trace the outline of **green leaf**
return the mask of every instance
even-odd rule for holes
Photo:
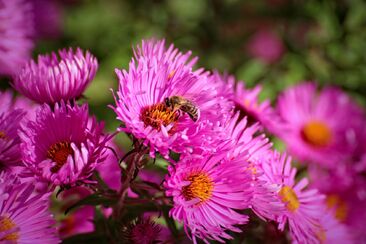
[[[176,237],[177,237],[179,233],[175,222],[169,215],[169,213],[170,207],[166,206],[163,206],[162,208],[162,212],[165,219],[167,225],[171,233]]]
[[[94,233],[88,233],[76,235],[70,237],[62,241],[62,244],[79,244],[83,243],[94,244],[108,244],[108,238],[104,235],[100,233],[92,232]]]
[[[102,195],[98,194],[92,194],[83,199],[82,199],[73,205],[66,209],[65,214],[67,214],[72,210],[75,208],[82,206],[89,205],[93,206],[102,205],[109,206],[113,205],[117,202],[117,198],[106,197]]]

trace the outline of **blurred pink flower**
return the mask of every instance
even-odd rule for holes
[[[60,222],[60,225],[58,229],[60,237],[64,239],[73,235],[84,233],[93,232],[94,230],[94,226],[93,222],[94,216],[94,206],[83,206],[72,211],[65,216],[63,216]],[[59,197],[62,206],[60,210],[61,215],[63,215],[67,208],[71,206],[80,200],[86,197],[92,193],[89,189],[82,187],[74,187],[70,189],[62,192]]]
[[[248,124],[251,125],[257,123],[266,128],[272,130],[274,124],[278,123],[279,118],[272,107],[269,99],[267,99],[262,102],[259,101],[259,95],[262,89],[261,85],[258,85],[253,88],[245,88],[245,81],[236,81],[234,76],[228,75],[221,75],[215,70],[211,78],[222,86],[220,92],[228,99],[234,103],[235,109],[233,110],[240,112],[240,118],[247,117]]]
[[[34,35],[34,31],[32,11],[32,4],[26,0],[0,0],[0,75],[12,75],[16,73],[27,60],[31,57],[31,53],[33,46],[32,36]]]
[[[330,168],[339,166],[337,162],[341,162],[349,159],[357,146],[358,141],[357,136],[360,132],[360,125],[364,118],[363,111],[342,91],[334,87],[326,87],[322,90],[318,92],[315,82],[305,82],[288,89],[281,94],[278,99],[277,108],[278,113],[282,121],[274,131],[286,144],[290,152],[303,162],[310,163],[319,164]]]
[[[332,212],[332,211],[329,210],[324,213],[320,219],[320,222],[321,228],[317,235],[319,242],[319,243],[326,244],[349,244],[356,243],[354,239],[353,238],[351,229],[349,228],[345,225],[341,223],[336,219],[335,218]],[[361,243],[363,242],[358,242]]]
[[[35,33],[36,37],[41,38],[55,38],[59,37],[62,27],[62,8],[60,3],[56,0],[31,0],[33,7],[35,29]]]
[[[111,148],[111,149],[107,149],[105,153],[105,160],[99,164],[96,168],[99,174],[102,179],[107,185],[110,188],[116,191],[119,191],[121,186],[121,173],[122,169],[120,165],[119,164],[119,159],[123,156],[123,152],[121,150],[112,140],[107,143],[107,147]],[[111,150],[112,148],[114,152]]]
[[[267,63],[272,63],[280,59],[284,52],[284,47],[282,41],[274,32],[265,29],[256,32],[247,43],[247,47],[248,51],[252,56],[261,60]]]

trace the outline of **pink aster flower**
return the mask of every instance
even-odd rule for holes
[[[111,138],[102,134],[103,128],[103,124],[98,124],[94,117],[89,120],[88,105],[77,106],[73,106],[63,103],[56,104],[53,110],[47,103],[38,108],[36,120],[28,121],[21,126],[20,136],[22,141],[21,145],[23,160],[27,168],[31,170],[37,179],[56,185],[67,186],[72,186],[81,182],[89,182],[88,179],[97,165],[104,160],[105,144]]]
[[[26,118],[34,118],[35,114],[35,110],[37,109],[38,105],[39,104],[36,104],[30,100],[22,96],[13,96],[13,92],[9,90],[5,91],[0,91],[0,105],[1,103],[0,110],[0,114],[5,113],[7,113],[14,110],[19,109],[23,110],[24,113],[26,113]]]
[[[59,51],[57,56],[56,52],[49,55],[38,55],[38,63],[33,60],[28,61],[16,77],[15,77],[13,85],[16,90],[30,99],[39,103],[47,103],[52,104],[57,102],[71,100],[75,99],[80,97],[90,82],[94,77],[98,66],[96,58],[91,54],[88,51],[84,54],[82,50],[78,48],[75,52],[71,48],[68,50],[64,49]]]
[[[11,174],[0,173],[0,243],[17,243],[21,244],[26,243],[43,243],[48,244],[59,243],[59,240],[56,235],[56,230],[53,226],[55,223],[50,212],[48,212],[49,194],[40,194],[34,193],[34,184],[19,183],[16,176]]]
[[[25,0],[0,0],[0,74],[11,75],[15,74],[17,71],[30,57],[33,46],[33,42],[31,38],[33,33],[32,8],[31,4]]]
[[[36,36],[40,38],[55,38],[59,37],[61,32],[62,16],[62,9],[59,2],[55,0],[31,0],[33,5],[34,19]]]
[[[207,243],[207,239],[216,240],[222,242],[226,239],[231,239],[232,237],[224,231],[229,230],[241,233],[241,230],[234,225],[247,223],[248,217],[235,211],[248,208],[252,197],[251,182],[251,177],[249,173],[246,169],[246,161],[241,159],[245,156],[240,154],[236,157],[229,159],[225,151],[210,155],[206,155],[201,158],[194,158],[187,155],[181,155],[180,161],[176,164],[168,168],[169,174],[166,178],[164,185],[166,189],[166,195],[173,197],[174,205],[169,214],[175,219],[183,222],[187,233],[188,229],[192,235],[194,243],[196,243],[196,237],[203,239]]]
[[[335,163],[343,160],[351,155],[357,145],[356,137],[360,123],[363,119],[362,111],[355,105],[347,95],[337,88],[331,87],[327,87],[318,93],[315,83],[307,82],[288,89],[279,97],[277,106],[278,112],[283,122],[283,127],[275,132],[286,142],[290,152],[301,160],[308,161],[331,167]]]
[[[17,131],[20,126],[19,123],[23,118],[25,114],[22,110],[17,109],[5,114],[0,114],[0,170],[7,169],[11,169],[12,166],[17,166],[21,164],[20,147],[19,149],[20,139]]]
[[[23,104],[20,104],[21,100],[17,99],[13,99],[12,93],[10,91],[2,92],[0,91],[0,151],[0,170],[6,170],[10,169],[13,170],[15,166],[21,165],[21,160],[19,144],[20,144],[20,139],[17,131],[20,126],[20,122],[24,117],[26,113],[22,108]]]
[[[339,164],[338,169],[315,169],[315,167],[311,167],[309,172],[312,180],[312,185],[318,188],[320,192],[326,195],[326,199],[325,201],[326,205],[332,212],[337,221],[347,226],[350,234],[356,239],[358,243],[366,242],[366,235],[364,231],[364,226],[366,215],[366,211],[364,207],[366,203],[365,179],[363,174],[353,169],[352,165],[345,165]]]
[[[62,219],[61,222],[59,229],[59,234],[62,239],[64,239],[74,235],[93,232],[94,230],[94,226],[93,222],[94,216],[94,208],[91,206],[85,206],[76,210],[72,213],[69,214]]]
[[[318,239],[319,243],[326,244],[348,244],[355,243],[352,235],[350,230],[346,225],[342,224],[335,218],[333,213],[330,211],[325,211],[325,212],[320,219],[320,226],[321,224],[320,230],[317,234]]]
[[[158,40],[160,41],[152,40],[142,40],[141,46],[137,46],[134,52],[134,56],[138,59],[144,57],[150,60],[154,60],[155,59],[160,61],[164,63],[168,63],[170,71],[170,76],[174,76],[175,70],[179,68],[184,64],[184,68],[195,73],[197,75],[204,73],[204,69],[200,68],[195,71],[193,71],[193,66],[198,62],[198,57],[191,57],[192,53],[190,50],[185,53],[180,52],[176,47],[171,43],[167,49],[166,46],[165,40]]]
[[[175,49],[162,50],[156,47],[157,55],[138,56],[130,62],[129,70],[116,70],[119,80],[119,88],[115,101],[117,107],[113,107],[118,119],[124,123],[125,128],[121,128],[121,130],[132,134],[150,149],[150,155],[154,157],[156,151],[160,152],[164,157],[168,157],[169,149],[179,153],[188,152],[212,151],[216,148],[222,133],[218,126],[229,117],[232,105],[229,101],[220,95],[214,82],[213,83],[207,75],[190,71],[190,63],[186,64],[187,57],[182,58],[182,54]],[[161,42],[154,42],[150,45],[162,46]]]
[[[278,60],[282,56],[284,51],[284,47],[282,42],[276,34],[268,30],[261,30],[254,34],[254,35],[249,41],[247,45],[248,50],[251,55],[267,63],[272,63]]]
[[[162,242],[160,233],[161,231],[161,226],[157,224],[148,218],[141,217],[129,224],[129,225],[122,228],[122,235],[125,240],[132,244],[145,244],[158,243]]]
[[[259,85],[251,89],[245,87],[245,81],[236,81],[234,76],[228,75],[220,75],[216,70],[213,75],[213,79],[221,83],[222,88],[221,89],[227,98],[234,102],[235,106],[235,111],[240,111],[240,118],[247,117],[250,126],[251,125],[258,122],[264,127],[271,129],[273,123],[275,123],[278,119],[272,107],[269,99],[262,102],[259,101],[259,95],[262,89],[263,88]]]
[[[249,127],[247,125],[248,123],[246,118],[238,120],[240,114],[239,112],[230,120],[229,120],[225,128],[226,133],[230,136],[232,147],[232,151],[230,157],[235,157],[238,153],[246,152],[245,158],[241,159],[248,162],[247,171],[251,174],[252,182],[253,195],[250,206],[252,209],[260,218],[265,219],[275,220],[277,215],[284,211],[284,206],[278,197],[277,194],[279,190],[279,186],[267,181],[266,177],[263,176],[262,167],[272,163],[273,152],[270,149],[272,145],[269,141],[269,139],[263,134],[258,135],[260,128],[259,124],[257,123]]]
[[[291,157],[286,158],[286,154],[282,156],[275,152],[271,163],[262,165],[263,177],[272,184],[279,186],[278,197],[285,205],[286,209],[283,213],[277,216],[277,221],[279,224],[279,229],[284,230],[287,223],[288,224],[293,243],[319,243],[317,235],[320,231],[320,225],[319,220],[324,211],[323,202],[324,196],[318,193],[317,189],[304,189],[308,184],[307,178],[303,178],[299,182],[295,183],[296,169],[291,167]]]
[[[102,179],[107,185],[110,188],[117,191],[120,189],[121,185],[121,172],[122,168],[119,164],[119,160],[122,156],[123,154],[122,152],[114,142],[110,141],[107,144],[108,148],[105,154],[106,154],[105,160],[97,166],[96,170],[97,170],[99,174]],[[113,148],[114,152],[111,150]]]

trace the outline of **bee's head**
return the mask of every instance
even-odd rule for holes
[[[170,99],[168,97],[164,99],[165,105],[168,107],[172,106],[171,105]]]

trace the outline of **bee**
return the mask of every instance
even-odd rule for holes
[[[183,112],[189,115],[190,118],[195,122],[199,119],[200,115],[200,111],[198,107],[191,101],[180,96],[170,96],[172,97],[165,98],[165,100],[164,101],[166,106],[171,108],[174,111],[178,111]]]

